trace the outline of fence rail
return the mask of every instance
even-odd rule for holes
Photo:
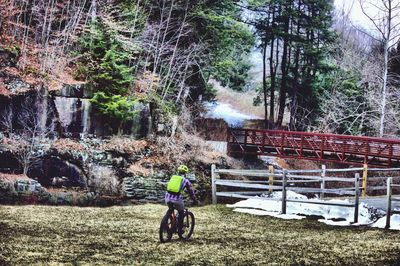
[[[400,195],[393,195],[393,188],[398,187],[400,187],[400,184],[395,184],[393,183],[393,179],[394,178],[390,177],[388,178],[387,179],[387,207],[386,220],[386,224],[385,228],[388,229],[390,228],[391,216],[393,214],[400,214],[400,211],[394,211],[392,208],[392,203],[395,202],[400,202]]]
[[[338,162],[348,164],[364,164],[375,165],[381,167],[400,166],[400,140],[396,139],[391,139],[341,135],[300,132],[272,130],[239,129],[229,128],[227,137],[228,147],[228,154],[235,155],[267,155],[285,158],[296,158],[312,160]]]
[[[339,169],[327,169],[323,164],[321,169],[303,170],[287,170],[286,172],[289,178],[287,182],[292,184],[297,183],[313,183],[320,180],[321,188],[325,188],[325,182],[338,182],[349,183],[353,182],[348,178],[337,176],[339,174],[360,172],[361,177],[361,196],[366,197],[369,192],[371,193],[385,195],[383,193],[386,189],[386,182],[387,176],[377,176],[376,172],[391,172],[393,180],[400,180],[400,168],[368,168],[368,164],[363,167]],[[282,183],[281,177],[282,177],[283,170],[275,169],[271,166],[268,170],[255,170],[233,169],[215,169],[215,174],[219,174],[230,175],[265,178],[269,178],[261,182],[269,183],[269,185]],[[392,172],[397,172],[398,176],[394,176]],[[335,176],[327,176],[334,174]],[[321,195],[323,198],[323,191]]]
[[[376,176],[377,172],[388,172],[392,175],[396,172],[400,172],[400,168],[390,168],[386,169],[376,168],[368,168],[367,164],[362,168],[334,169],[328,169],[323,165],[321,169],[307,170],[285,170],[275,169],[271,166],[266,170],[259,170],[217,169],[213,164],[211,168],[212,178],[212,201],[216,205],[218,197],[224,197],[244,199],[252,198],[275,191],[282,191],[282,204],[281,213],[286,213],[286,208],[287,202],[294,202],[337,206],[354,207],[355,211],[354,222],[358,222],[358,212],[359,196],[365,197],[367,192],[386,191],[387,201],[387,214],[386,227],[390,228],[390,218],[391,214],[400,212],[392,210],[393,202],[400,202],[400,195],[393,195],[393,188],[400,192],[400,176]],[[288,190],[301,193],[316,193],[320,195],[320,200],[287,199],[286,194]],[[341,203],[325,201],[324,199],[326,194],[340,196],[354,196],[354,203]],[[218,187],[240,188],[240,191],[218,191]],[[351,178],[335,176],[328,176],[327,174],[339,175],[347,172],[353,173]],[[236,176],[258,178],[257,180],[247,179],[230,179],[229,176]],[[341,187],[337,188],[328,188],[327,184],[340,182]],[[373,185],[369,183],[387,180],[384,184]],[[276,200],[278,199],[263,197],[263,200]],[[227,179],[220,179],[221,175],[226,175]],[[314,187],[308,186],[314,182]],[[368,177],[368,173],[375,176]],[[304,185],[299,188],[299,184]]]
[[[315,204],[337,206],[354,207],[355,211],[354,218],[354,222],[358,223],[358,209],[360,193],[362,189],[360,186],[360,173],[356,172],[353,178],[330,177],[325,176],[327,170],[324,166],[321,170],[303,171],[290,171],[284,170],[282,171],[276,170],[270,167],[268,171],[260,170],[241,170],[217,169],[213,164],[211,168],[212,178],[212,202],[216,205],[218,197],[224,197],[244,199],[255,198],[256,196],[274,191],[281,191],[282,195],[281,199],[282,203],[281,210],[282,215],[286,213],[287,202],[291,202]],[[315,200],[293,199],[287,198],[287,190],[303,193],[319,193],[321,200]],[[348,203],[325,201],[324,198],[325,194],[354,196],[354,203]],[[226,175],[265,178],[260,180],[253,180],[221,179],[219,175]],[[338,182],[351,183],[351,187],[341,188],[327,188],[326,185],[329,182]],[[239,188],[242,191],[218,191],[218,187]],[[301,183],[307,184],[312,183],[317,184],[317,187],[306,187],[292,186]],[[304,175],[299,175],[299,173],[318,173],[318,176]],[[256,191],[243,191],[243,189],[256,189]],[[263,197],[264,200],[278,200],[276,199]],[[347,171],[355,171],[351,169]]]

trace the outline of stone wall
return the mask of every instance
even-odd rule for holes
[[[152,177],[128,177],[124,178],[123,183],[123,192],[126,197],[137,200],[141,201],[164,202],[164,197],[167,180],[162,176],[154,176]]]

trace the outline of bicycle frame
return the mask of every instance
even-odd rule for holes
[[[172,222],[171,227],[174,233],[175,231],[176,233],[177,227],[177,216],[174,209],[173,209],[171,214]]]
[[[169,208],[161,223],[159,232],[160,236],[160,241],[163,243],[170,241],[172,237],[172,235],[178,233],[180,239],[184,239],[185,240],[189,239],[193,232],[194,224],[195,224],[193,215],[188,209],[184,209],[184,215],[182,223],[182,232],[178,232],[178,218],[179,212],[173,208]],[[164,237],[164,233],[168,233],[168,236]]]
[[[171,227],[172,229],[175,234],[178,228],[177,217],[178,216],[177,213],[178,211],[174,208],[172,208],[171,216],[172,220]],[[182,220],[182,226],[185,226],[185,221],[188,226],[189,222],[188,217],[186,217],[186,221],[185,220]],[[184,217],[187,215],[185,215],[188,211],[188,209],[184,209]]]

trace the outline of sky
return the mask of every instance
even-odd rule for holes
[[[358,24],[369,24],[368,20],[362,12],[361,8],[360,7],[360,2],[357,0],[334,0],[334,3],[337,10],[342,10],[343,8],[346,12],[350,12],[350,16],[351,20],[352,20]],[[373,10],[368,10],[372,13]],[[363,1],[364,3],[365,5],[365,1]]]
[[[360,1],[364,8],[367,14],[372,17],[378,17],[382,12],[378,8],[373,6],[374,5],[378,6],[382,6],[382,0],[334,0],[334,5],[335,3],[336,10],[345,10],[345,12],[349,12],[349,16],[353,23],[363,26],[366,29],[373,30],[374,27],[371,21],[366,17],[361,8]],[[400,18],[397,18],[398,22],[399,22]]]
[[[360,0],[334,0],[335,12],[340,13],[342,10],[349,15],[349,18],[354,26],[359,27],[368,31],[372,33],[378,33],[374,27],[373,23],[366,17],[361,8]],[[371,17],[375,17],[380,11],[367,3],[369,0],[361,0],[364,9]],[[372,1],[380,1],[378,0],[370,0]]]
[[[382,17],[385,13],[380,10],[379,11],[379,7],[383,8],[382,0],[334,0],[336,11],[344,10],[349,13],[349,17],[352,22],[356,27],[360,27],[362,28],[376,37],[380,37],[380,35],[376,29],[373,23],[367,17],[363,12],[361,5],[363,6],[365,12],[372,18],[378,18]],[[392,36],[396,36],[400,31],[400,16],[395,14],[394,15],[392,25],[398,24],[394,32],[392,32]],[[394,12],[398,14],[400,10],[398,6]],[[394,0],[392,5],[397,5],[400,3]],[[392,45],[393,44],[397,43],[398,38],[392,41]]]

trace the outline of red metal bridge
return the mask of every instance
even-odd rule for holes
[[[228,154],[235,156],[246,155],[261,155],[274,156],[284,158],[292,158],[332,162],[356,165],[366,164],[381,167],[400,166],[400,139],[393,139],[366,137],[343,135],[313,133],[271,130],[239,129],[229,128],[227,136],[228,148]]]

